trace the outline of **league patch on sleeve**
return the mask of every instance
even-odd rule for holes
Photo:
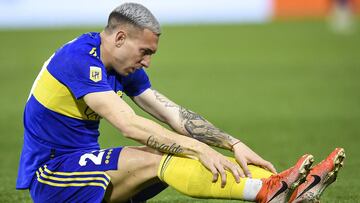
[[[102,71],[100,67],[92,66],[90,66],[90,79],[95,82],[101,81],[102,79]]]

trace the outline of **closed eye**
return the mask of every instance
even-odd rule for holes
[[[152,50],[148,48],[144,49],[141,49],[141,53],[144,55],[150,55],[155,54],[155,51]]]

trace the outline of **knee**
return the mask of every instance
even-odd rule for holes
[[[140,191],[144,187],[142,186],[157,177],[157,172],[162,156],[163,155],[150,149],[145,147],[124,147],[120,153],[118,161],[118,166],[117,170],[107,171],[107,173],[111,178],[111,182],[112,186],[107,189],[106,199],[115,201],[126,200],[132,196]]]
[[[124,167],[125,162],[129,169],[132,168],[139,170],[146,170],[150,172],[156,176],[158,167],[160,163],[162,157],[161,153],[155,150],[148,147],[125,147],[120,154],[118,167]]]

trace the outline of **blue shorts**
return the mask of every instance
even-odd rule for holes
[[[110,170],[117,170],[118,159],[122,148],[115,148],[92,151],[81,151],[60,156],[50,160],[47,162],[36,171],[36,175],[30,187],[30,193],[34,202],[98,202],[102,202],[106,189],[110,181],[110,177],[104,172]]]

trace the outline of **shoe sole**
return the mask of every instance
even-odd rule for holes
[[[298,180],[291,184],[290,189],[293,190],[299,186],[299,185],[305,181],[306,177],[307,176],[314,161],[314,159],[312,155],[307,155],[306,159],[305,159],[301,165],[298,170],[299,175]]]
[[[330,184],[335,181],[337,176],[338,172],[344,164],[344,160],[346,157],[344,149],[340,149],[337,153],[334,159],[334,169],[332,171],[328,172],[324,179],[324,184]]]
[[[317,193],[315,199],[316,201],[320,201],[320,197],[325,189],[332,183],[336,180],[338,172],[344,164],[344,160],[346,157],[344,149],[340,149],[337,153],[333,161],[334,167],[334,169],[327,173],[323,181],[322,186]]]

